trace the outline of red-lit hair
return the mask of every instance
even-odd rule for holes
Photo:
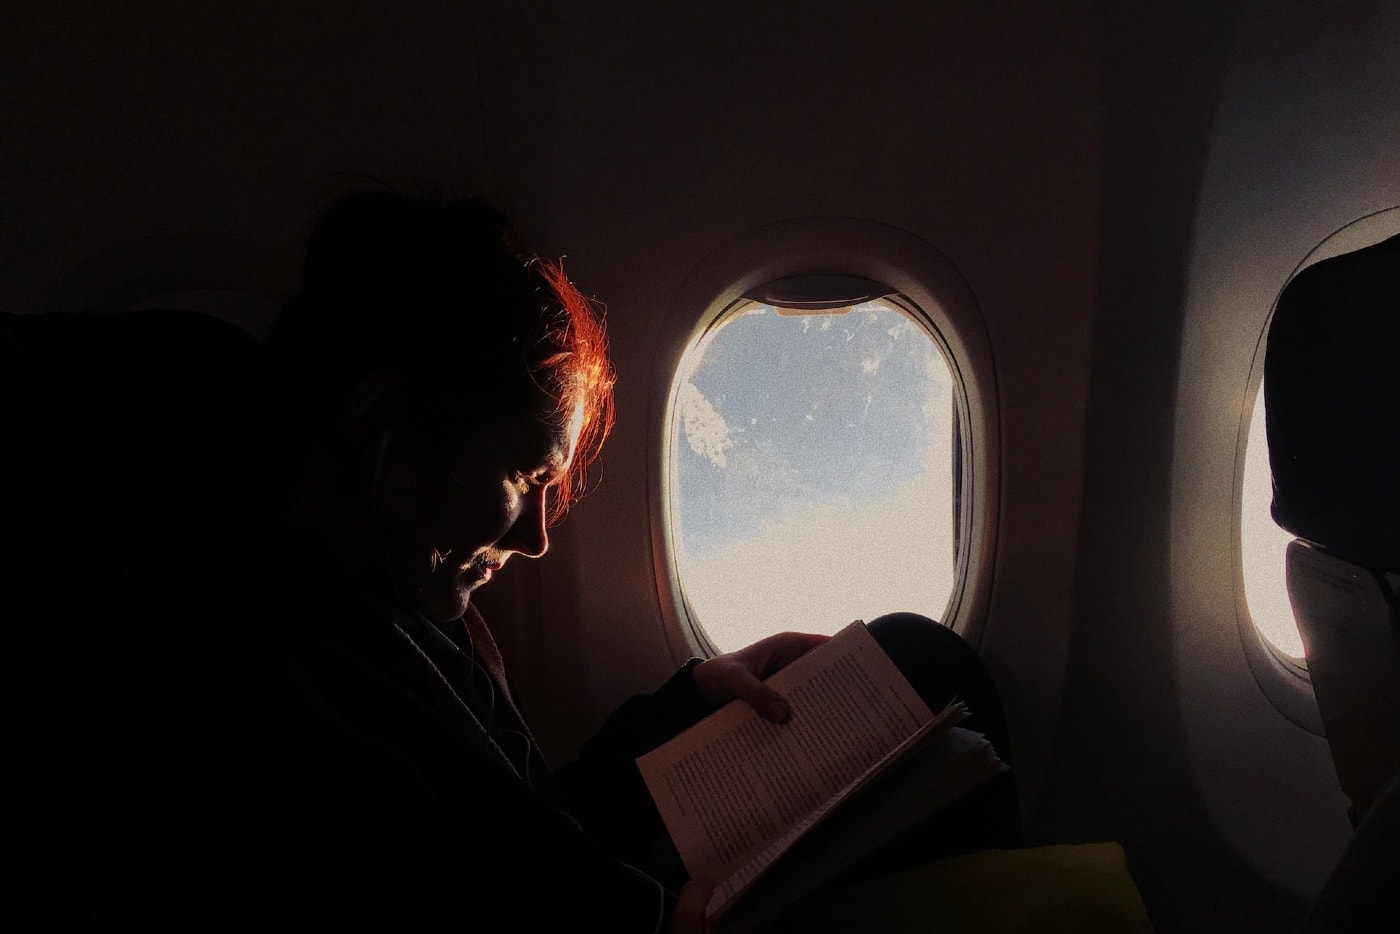
[[[570,282],[560,266],[521,248],[504,214],[479,198],[449,198],[438,192],[408,194],[387,187],[346,192],[323,210],[308,240],[300,285],[270,338],[268,351],[285,429],[305,437],[327,428],[351,391],[368,375],[385,371],[396,374],[416,401],[403,428],[415,428],[447,444],[500,412],[538,413],[543,392],[547,415],[567,425],[580,403],[584,412],[575,455],[549,510],[549,521],[557,522],[582,492],[586,473],[613,424],[613,373],[601,311]]]
[[[596,458],[614,422],[613,391],[615,376],[608,354],[608,343],[602,315],[565,275],[561,264],[539,259],[531,264],[533,270],[543,277],[557,303],[546,323],[544,344],[557,349],[532,368],[539,383],[556,403],[555,416],[567,424],[576,408],[581,405],[583,413],[574,457],[566,473],[557,481],[547,520],[552,524],[558,522],[584,489],[588,467]]]

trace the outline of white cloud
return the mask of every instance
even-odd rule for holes
[[[753,538],[731,542],[704,559],[682,554],[681,568],[687,596],[713,641],[722,650],[733,650],[781,629],[833,633],[856,617],[867,621],[886,612],[908,610],[936,617],[943,612],[953,585],[951,471],[913,478],[892,495],[874,500],[848,500],[806,506],[768,527]]]
[[[923,416],[935,425],[951,424],[951,420],[952,376],[949,366],[941,353],[931,349],[925,364],[925,374],[927,390],[922,405]]]
[[[1300,659],[1304,654],[1304,649],[1286,586],[1286,553],[1293,536],[1279,527],[1271,517],[1272,489],[1261,385],[1250,427],[1246,448],[1241,510],[1242,573],[1248,611],[1253,623],[1269,641],[1287,654]]]
[[[687,381],[681,387],[678,400],[678,407],[687,441],[694,452],[707,458],[715,467],[722,469],[727,465],[726,452],[734,446],[729,427],[722,416],[692,382]]]

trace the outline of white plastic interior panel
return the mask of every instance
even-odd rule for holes
[[[1297,540],[1288,545],[1288,587],[1303,638],[1322,720],[1342,788],[1353,804],[1358,819],[1365,813],[1387,782],[1400,770],[1400,656],[1395,637],[1393,615],[1381,585],[1372,572]]]

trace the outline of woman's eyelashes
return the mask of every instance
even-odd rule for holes
[[[531,471],[518,471],[514,474],[513,481],[516,488],[522,495],[526,495],[533,489],[546,486],[553,481],[547,469],[542,468]]]

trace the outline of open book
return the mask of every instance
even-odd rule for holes
[[[719,883],[708,911],[711,918],[723,916],[777,863],[760,900],[745,897],[741,922],[726,918],[726,930],[742,929],[781,909],[933,811],[1005,769],[983,736],[955,727],[968,713],[957,702],[935,715],[859,621],[775,674],[768,682],[788,699],[794,715],[786,725],[769,723],[739,701],[730,704],[638,760],[638,765],[690,876]],[[842,810],[839,832],[826,832],[820,846],[803,847],[800,860],[779,860],[862,789],[877,780],[879,787]]]

